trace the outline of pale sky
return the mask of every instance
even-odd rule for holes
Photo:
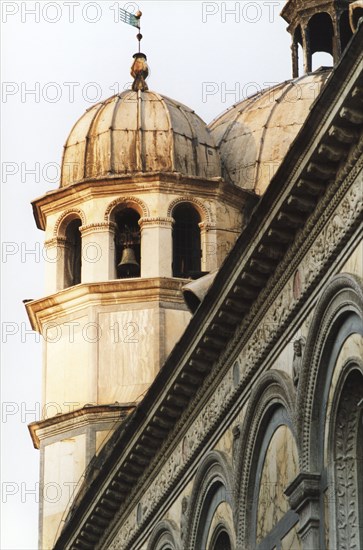
[[[75,121],[94,103],[128,87],[132,56],[137,50],[136,29],[115,20],[119,7],[132,11],[142,10],[142,51],[147,54],[150,69],[149,88],[188,105],[208,122],[236,102],[262,89],[291,77],[290,41],[285,22],[278,16],[285,1],[269,0],[243,0],[239,2],[163,1],[118,2],[80,1],[1,2],[2,130],[1,162],[2,176],[2,210],[1,214],[2,254],[2,356],[1,366],[2,428],[1,499],[2,507],[1,550],[33,550],[37,549],[38,507],[35,491],[39,475],[39,452],[33,448],[27,425],[41,415],[41,374],[42,358],[40,337],[31,332],[22,300],[44,297],[43,232],[36,229],[30,201],[57,187],[63,145]],[[316,67],[327,61],[321,58],[316,60]]]

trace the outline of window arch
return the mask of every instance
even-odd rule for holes
[[[286,537],[293,539],[296,548],[298,548],[296,527],[299,517],[291,510],[283,493],[298,471],[298,452],[294,419],[295,390],[291,379],[284,371],[270,370],[263,374],[251,394],[240,437],[236,464],[238,501],[238,548],[280,548],[281,540]],[[282,448],[290,449],[290,453],[295,459],[286,463],[287,469],[271,457],[284,454]],[[269,472],[269,462],[277,467]],[[262,514],[266,511],[266,519]]]
[[[314,15],[309,21],[308,26],[308,30],[310,41],[311,55],[313,56],[314,64],[315,66],[311,68],[314,70],[320,65],[333,65],[333,60],[334,50],[333,46],[334,32],[333,24],[330,14],[323,12]]]
[[[139,224],[140,214],[134,209],[128,206],[122,205],[113,213],[113,218],[116,225],[115,238],[115,267],[118,278],[131,278],[140,277],[141,253],[141,234]]]
[[[181,547],[178,526],[171,520],[161,520],[156,526],[153,531],[147,546],[147,550],[179,550]]]
[[[199,225],[201,218],[199,213],[194,206],[189,203],[184,202],[175,206],[172,215],[174,219],[173,236],[173,277],[198,278],[201,274],[201,237]]]
[[[234,520],[235,506],[232,488],[232,473],[226,456],[221,451],[211,451],[200,465],[196,475],[192,493],[188,504],[187,523],[186,533],[183,541],[185,548],[197,550],[201,548],[217,550],[218,547],[212,545],[218,539],[218,535],[221,529],[227,533],[230,540],[234,540]],[[223,525],[218,519],[223,516]]]
[[[64,289],[78,284],[81,282],[82,252],[80,227],[83,224],[79,218],[75,218],[66,225],[65,230],[65,239],[64,262]]]
[[[223,527],[224,526],[219,526],[221,527],[217,529],[213,535],[211,543],[210,550],[232,550],[231,542],[230,537],[228,533]]]

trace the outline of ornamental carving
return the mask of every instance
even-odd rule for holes
[[[57,238],[58,237],[65,237],[63,227],[65,227],[67,221],[71,221],[74,219],[80,219],[82,223],[82,226],[86,224],[86,217],[84,213],[81,209],[68,209],[62,213],[56,222],[53,232],[53,237]]]
[[[363,391],[362,377],[360,375],[360,383],[356,383],[356,377],[348,379],[338,409],[336,420],[335,443],[335,461],[334,465],[336,505],[337,547],[342,550],[358,550],[360,546],[358,502],[358,480],[357,461],[361,460],[357,446],[357,435],[361,413],[358,402],[362,399]]]
[[[172,217],[174,208],[181,203],[189,203],[195,205],[201,216],[203,222],[212,223],[211,216],[209,211],[201,200],[198,199],[193,196],[183,196],[172,201],[169,205],[167,213],[167,217]]]
[[[82,236],[99,232],[112,231],[113,233],[116,229],[116,224],[113,222],[101,222],[99,223],[92,223],[81,227],[80,230]]]
[[[135,208],[142,217],[149,217],[149,212],[148,208],[144,202],[138,198],[131,196],[126,197],[120,197],[112,201],[108,206],[105,212],[104,219],[107,222],[109,222],[112,211],[119,205],[123,205],[126,207]]]

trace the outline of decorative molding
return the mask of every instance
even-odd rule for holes
[[[201,464],[196,474],[191,495],[189,501],[186,524],[187,528],[183,543],[185,548],[199,550],[196,545],[197,541],[198,528],[200,527],[201,514],[203,508],[206,504],[205,499],[208,493],[216,483],[222,484],[226,491],[226,500],[234,511],[235,506],[233,491],[233,473],[226,454],[219,451],[211,451]]]
[[[164,550],[164,548],[175,550],[181,550],[182,546],[180,542],[179,529],[175,522],[171,520],[163,520],[158,523],[154,529],[152,533],[149,541],[147,546],[147,550]]]
[[[58,247],[56,246],[64,247],[66,246],[67,240],[65,237],[57,236],[59,237],[52,237],[52,238],[45,241],[44,243],[44,247],[47,248]]]
[[[139,219],[139,225],[141,229],[145,226],[155,226],[171,228],[175,222],[173,218],[169,217],[143,217]]]
[[[215,223],[207,222],[203,221],[198,224],[199,228],[200,228],[201,232],[206,232],[217,229],[217,228]],[[237,234],[237,231],[236,232]],[[239,232],[238,233],[239,235]]]
[[[298,532],[303,544],[303,548],[311,549],[320,548],[320,535],[319,528],[322,521],[320,509],[320,474],[305,472],[301,472],[285,490],[285,494],[288,498],[292,510],[298,514],[300,518]]]
[[[191,195],[186,195],[173,200],[168,207],[167,214],[168,218],[173,216],[173,211],[176,206],[181,203],[190,203],[196,207],[200,214],[203,222],[212,223],[211,215],[208,209],[203,202],[199,199]]]
[[[362,397],[363,391],[363,378],[361,372],[358,384],[354,376],[349,376],[342,393],[338,407],[335,424],[334,465],[334,494],[336,498],[336,537],[337,547],[342,550],[357,550],[361,548],[360,533],[360,523],[358,505],[359,483],[357,463],[363,458],[359,455],[358,441],[359,422],[362,415],[358,405]]]
[[[110,203],[106,209],[104,216],[104,220],[107,222],[111,221],[110,218],[112,211],[119,205],[124,204],[125,207],[135,208],[135,204],[138,207],[137,210],[141,217],[149,217],[149,211],[147,206],[142,200],[137,197],[133,196],[126,196],[124,197],[120,197],[114,200]]]
[[[294,419],[295,415],[295,390],[291,379],[285,372],[276,370],[269,370],[262,375],[251,394],[246,414],[243,421],[236,461],[236,484],[237,502],[244,503],[236,512],[236,522],[238,527],[237,540],[240,548],[248,548],[249,528],[251,511],[246,504],[253,501],[253,497],[250,493],[255,486],[255,480],[251,478],[251,471],[263,425],[277,407],[282,407],[286,421],[296,441],[296,432]]]
[[[115,232],[117,228],[117,225],[113,222],[101,222],[99,223],[93,223],[80,227],[80,231],[83,237],[84,236],[98,232]]]
[[[78,218],[82,221],[82,226],[86,224],[86,218],[85,213],[80,209],[76,208],[72,208],[65,211],[60,215],[55,224],[53,232],[53,237],[56,238],[65,236],[65,234],[62,234],[64,224],[67,220],[71,221]]]

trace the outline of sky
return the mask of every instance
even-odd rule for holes
[[[235,103],[262,89],[291,78],[290,38],[284,21],[279,16],[284,0],[243,0],[239,2],[162,1],[118,2],[66,1],[37,1],[1,2],[1,118],[1,245],[2,300],[1,313],[2,348],[1,357],[1,521],[1,550],[33,550],[37,548],[38,516],[37,483],[39,479],[39,452],[33,448],[27,425],[41,417],[42,341],[31,329],[22,300],[44,297],[44,273],[43,232],[36,229],[31,204],[32,200],[59,186],[60,165],[63,145],[74,123],[92,104],[130,87],[132,55],[137,51],[136,29],[118,21],[118,7],[133,12],[142,10],[142,51],[147,55],[150,71],[149,88],[189,106],[208,122]]]

